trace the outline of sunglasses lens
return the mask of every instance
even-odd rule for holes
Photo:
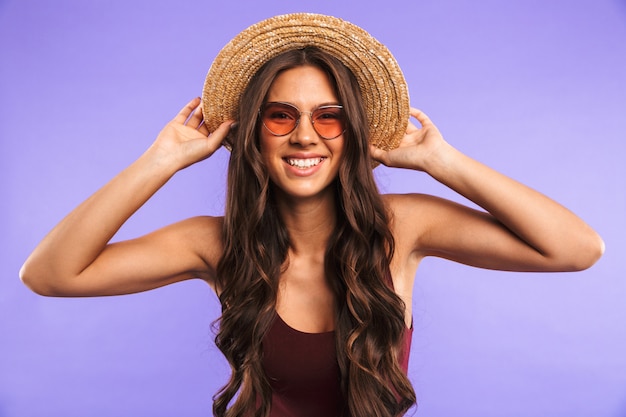
[[[263,123],[268,130],[275,135],[281,136],[289,134],[295,127],[299,116],[298,110],[288,105],[280,103],[267,103],[262,109],[261,115]]]
[[[324,106],[313,111],[312,116],[313,125],[316,131],[322,138],[329,139],[335,138],[342,134],[344,130],[344,124],[343,109],[339,106]]]

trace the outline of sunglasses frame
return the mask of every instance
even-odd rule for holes
[[[324,136],[318,132],[313,115],[317,111],[323,109],[340,109],[342,117],[342,125],[344,118],[343,109],[344,109],[343,105],[335,104],[321,105],[310,111],[302,111],[297,107],[291,103],[275,101],[277,102],[266,102],[259,108],[258,112],[259,118],[264,128],[273,135],[279,137],[285,136],[290,134],[298,127],[303,113],[308,115],[314,130],[318,136],[325,140],[333,140],[344,134],[346,130],[345,125],[341,132],[335,136],[329,137]],[[275,105],[273,104],[282,105],[293,109],[299,114],[295,121],[293,128],[286,133],[282,134],[274,133],[265,123],[263,116],[263,111],[270,105]]]

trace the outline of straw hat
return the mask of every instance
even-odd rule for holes
[[[247,28],[230,41],[219,53],[210,67],[205,82],[202,95],[205,123],[209,131],[213,131],[226,119],[238,120],[238,104],[243,91],[252,77],[267,61],[289,50],[313,46],[330,53],[341,61],[355,76],[359,84],[367,115],[370,133],[370,143],[384,150],[396,148],[405,133],[409,117],[409,102],[408,91],[404,77],[395,59],[387,48],[358,26],[338,18],[319,14],[297,13],[277,16],[262,21]]]

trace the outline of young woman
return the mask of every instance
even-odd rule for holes
[[[232,366],[232,377],[215,398],[214,413],[219,416],[332,416],[394,416],[403,414],[416,400],[406,374],[411,334],[411,296],[417,266],[425,256],[437,256],[483,268],[522,271],[574,271],[590,267],[603,254],[603,240],[583,221],[556,202],[458,152],[446,142],[428,117],[417,109],[407,110],[418,122],[383,117],[403,107],[408,99],[394,75],[380,74],[381,84],[358,71],[387,50],[357,27],[327,16],[297,14],[269,19],[246,30],[221,52],[206,80],[203,102],[195,98],[162,130],[151,147],[141,157],[73,211],[44,238],[25,263],[20,276],[33,291],[47,296],[98,296],[140,292],[192,278],[204,279],[218,294],[223,308],[216,343]],[[134,240],[112,243],[108,242],[125,221],[179,170],[211,156],[224,143],[231,149],[226,207],[224,217],[195,217],[166,227]],[[421,194],[379,195],[372,173],[372,161],[388,166],[422,171],[484,208],[481,212],[440,198]],[[249,63],[232,58],[234,46],[279,35],[287,39],[280,48],[273,43],[267,55],[239,47],[236,52],[253,56]],[[379,86],[394,97],[387,103],[371,99]],[[232,74],[242,85],[234,88],[213,70]],[[329,27],[346,36],[338,42],[325,35]],[[297,27],[298,40],[285,36],[286,27]],[[213,110],[215,102],[223,103],[226,115]],[[393,71],[396,62],[382,59],[382,65]],[[381,53],[365,55],[374,48]],[[312,32],[303,36],[304,26]],[[388,135],[399,141],[385,141]],[[328,45],[345,44],[343,49]]]

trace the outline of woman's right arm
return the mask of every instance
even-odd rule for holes
[[[205,217],[193,218],[171,225],[139,238],[111,244],[110,240],[128,218],[138,209],[179,170],[210,156],[220,147],[229,130],[230,123],[226,122],[210,135],[202,123],[201,101],[197,98],[187,104],[179,113],[159,134],[153,145],[137,160],[75,209],[54,228],[39,244],[25,262],[19,275],[27,286],[39,294],[51,296],[93,296],[123,294],[144,291],[193,277],[199,277],[211,282],[214,268],[221,251],[220,219]]]

